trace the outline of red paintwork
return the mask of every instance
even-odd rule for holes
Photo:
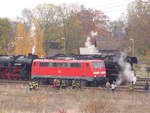
[[[35,76],[33,75],[40,76],[62,76],[67,77],[71,76],[76,77],[105,77],[106,75],[106,70],[105,65],[101,68],[93,68],[92,63],[99,62],[103,63],[103,64],[105,63],[101,60],[57,60],[41,59],[36,59],[38,60],[34,60],[32,64],[32,69],[31,76]],[[40,62],[44,62],[57,63],[79,63],[81,64],[81,68],[61,67],[40,67]],[[97,74],[93,74],[94,72],[98,72]],[[90,65],[87,68],[86,64]],[[36,66],[35,64],[36,62]]]
[[[0,66],[0,70],[1,70],[0,74],[0,78],[3,79],[13,80],[11,79],[15,80],[19,80],[20,78],[20,74],[21,68],[19,67],[11,66],[13,67],[4,66]],[[11,67],[11,72],[10,70]]]

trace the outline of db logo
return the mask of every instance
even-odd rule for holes
[[[61,73],[61,70],[58,70],[58,73]]]

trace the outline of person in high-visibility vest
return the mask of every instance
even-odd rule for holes
[[[80,88],[80,83],[78,81],[74,80],[72,82],[72,89],[79,88]]]
[[[72,89],[75,89],[76,87],[76,81],[74,79],[72,82]]]
[[[61,86],[60,82],[61,81],[57,79],[56,82],[56,89],[59,90],[60,88],[60,84]]]
[[[36,89],[36,91],[39,87],[39,86],[38,82],[35,82],[34,85],[34,89]]]
[[[36,88],[36,83],[34,81],[32,83],[34,91]]]
[[[38,89],[39,86],[38,83],[39,82],[31,81],[28,86],[29,86],[29,90],[32,91],[30,90],[34,90]]]
[[[67,81],[63,80],[61,82],[61,88],[65,89],[66,87],[66,82]]]
[[[76,88],[80,88],[80,84],[79,81],[76,81]]]
[[[33,88],[32,82],[29,82],[28,86],[30,91],[34,89]]]

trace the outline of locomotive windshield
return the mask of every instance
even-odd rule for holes
[[[81,64],[79,63],[72,63],[58,62],[60,63],[56,62],[40,62],[40,67],[58,67],[71,68],[80,68],[81,66]]]
[[[104,67],[104,63],[102,62],[95,62],[93,63],[92,64],[93,68],[100,68]]]

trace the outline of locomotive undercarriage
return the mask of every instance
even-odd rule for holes
[[[66,83],[67,87],[73,86],[72,85],[72,83],[74,80],[79,83],[80,87],[86,87],[84,86],[91,87],[96,86],[96,87],[100,86],[104,86],[106,82],[106,78],[94,79],[91,81],[86,80],[82,79],[73,79],[59,78],[48,78],[50,79],[46,78],[35,78],[31,80],[34,81],[35,81],[39,83],[39,84],[43,84],[47,85],[50,84],[48,85],[53,85],[53,81],[56,80],[60,80],[60,81],[64,80]]]

